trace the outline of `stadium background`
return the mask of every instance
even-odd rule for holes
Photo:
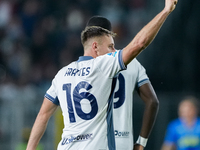
[[[164,0],[152,1],[154,0],[56,0],[1,0],[0,3],[0,149],[5,150],[15,150],[18,144],[22,142],[22,138],[27,135],[21,135],[24,129],[31,128],[42,103],[43,97],[55,74],[61,67],[78,58],[83,52],[80,40],[80,32],[84,27],[87,20],[94,15],[102,15],[111,20],[113,29],[118,35],[115,40],[116,48],[120,49],[130,42],[137,32],[159,12],[164,6]],[[146,69],[160,101],[160,108],[157,121],[151,135],[146,150],[160,150],[168,122],[177,117],[177,105],[183,96],[188,95],[193,95],[200,98],[200,81],[198,77],[200,76],[200,66],[199,59],[200,53],[199,49],[200,45],[199,31],[200,21],[199,17],[200,13],[200,0],[180,0],[173,14],[169,16],[153,43],[144,51],[137,58]],[[46,131],[41,141],[41,144],[45,150],[54,150],[60,137],[59,133],[62,126],[62,119],[59,109],[50,120]],[[134,97],[134,112],[135,135],[139,133],[143,105],[136,94]]]

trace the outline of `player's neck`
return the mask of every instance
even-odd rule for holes
[[[91,50],[84,50],[84,55],[82,56],[92,56],[94,58],[98,57],[97,56],[97,54]]]

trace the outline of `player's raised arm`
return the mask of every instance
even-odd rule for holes
[[[174,10],[178,1],[179,0],[165,0],[165,6],[163,10],[158,14],[144,27],[140,30],[140,31],[128,45],[124,48],[122,57],[123,57],[124,64],[126,65],[134,58],[151,43],[157,34],[163,24],[167,18],[170,13]]]

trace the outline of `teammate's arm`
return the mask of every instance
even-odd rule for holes
[[[128,45],[124,48],[122,56],[123,61],[126,66],[133,58],[134,58],[151,43],[155,37],[168,16],[175,8],[178,0],[165,0],[165,6],[163,10],[157,15],[144,27],[140,30],[140,31]]]
[[[29,139],[28,143],[27,148],[26,150],[36,150],[36,148],[39,142],[45,131],[49,120],[52,115],[55,111],[58,106],[54,104],[49,100],[46,98],[44,98],[44,100],[40,110],[38,114],[32,129]]]
[[[144,113],[143,118],[142,125],[140,133],[140,136],[146,138],[146,139],[148,138],[153,127],[154,123],[156,119],[157,114],[159,107],[159,102],[157,98],[156,94],[151,84],[152,83],[146,83],[139,88],[138,93],[142,100],[144,101],[145,105]],[[136,145],[135,146],[134,150],[140,150],[136,148],[136,147],[140,148],[138,147],[140,146]]]

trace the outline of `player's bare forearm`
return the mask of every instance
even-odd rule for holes
[[[127,65],[133,59],[143,50],[151,43],[159,31],[165,21],[170,13],[174,10],[177,2],[177,0],[166,0],[165,4],[165,8],[157,15],[144,27],[140,30],[140,31],[128,45],[124,48],[123,53],[123,60],[125,65]]]
[[[46,129],[48,122],[48,121],[52,115],[55,111],[57,107],[58,106],[54,104],[47,99],[45,97],[44,100],[40,110],[38,114],[32,129],[28,143],[27,148],[26,150],[36,150],[36,148],[38,144]]]
[[[47,124],[48,120],[47,122],[45,118],[44,120],[43,117],[38,114],[38,115],[32,129],[28,144],[27,146],[27,150],[34,150],[36,149],[38,144],[46,129]]]
[[[145,104],[145,109],[144,113],[142,126],[141,130],[140,135],[145,138],[148,138],[154,125],[157,115],[157,114],[159,107],[158,103],[154,102],[150,101],[152,102],[147,102],[149,103]]]
[[[136,144],[135,143],[133,150],[144,150],[144,147],[140,145]]]
[[[154,125],[155,119],[156,121],[157,114],[159,107],[159,102],[157,98],[156,94],[151,84],[149,83],[147,83],[143,85],[139,88],[139,94],[141,98],[144,102],[145,104],[145,108],[143,118],[142,126],[141,130],[140,135],[141,136],[145,138],[148,138]]]

